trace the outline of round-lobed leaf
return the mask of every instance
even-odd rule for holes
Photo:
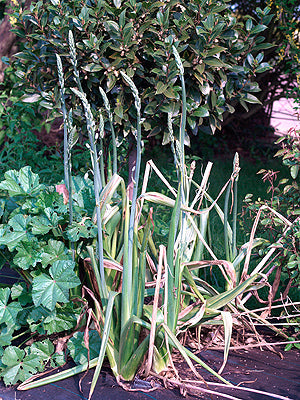
[[[33,301],[36,306],[42,305],[50,310],[54,310],[56,303],[59,302],[65,303],[69,301],[69,289],[74,288],[80,285],[80,281],[74,271],[75,263],[69,260],[58,260],[53,263],[49,270],[50,276],[44,273],[37,276],[33,279],[32,294]]]

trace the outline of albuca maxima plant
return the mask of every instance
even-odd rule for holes
[[[252,76],[269,68],[263,61],[263,32],[271,18],[268,8],[257,10],[258,20],[249,19],[244,27],[236,23],[225,2],[181,1],[157,2],[87,1],[84,6],[76,1],[52,0],[48,3],[34,2],[29,10],[17,14],[16,31],[28,38],[24,50],[16,56],[24,66],[24,80],[30,82],[27,95],[39,90],[41,105],[62,112],[64,123],[64,182],[55,188],[41,186],[36,175],[27,167],[19,171],[8,171],[0,185],[4,195],[1,201],[1,249],[25,281],[18,286],[1,289],[0,323],[3,327],[0,373],[8,385],[22,380],[19,390],[24,390],[68,377],[92,367],[96,367],[90,391],[91,398],[105,356],[109,361],[112,371],[121,386],[138,375],[158,374],[172,365],[172,351],[177,348],[195,374],[200,377],[191,360],[208,370],[225,384],[230,384],[220,375],[226,363],[234,320],[245,323],[244,314],[263,322],[262,318],[246,309],[246,291],[264,285],[269,260],[277,247],[269,249],[264,258],[251,272],[249,265],[252,249],[263,241],[255,238],[255,226],[249,241],[238,250],[236,242],[236,201],[239,161],[236,154],[232,173],[216,200],[206,192],[212,163],[207,164],[201,183],[193,181],[194,164],[186,165],[185,148],[187,128],[196,132],[199,126],[212,132],[219,126],[225,112],[233,112],[234,101],[256,102],[257,85],[250,80]],[[187,329],[205,326],[224,325],[224,363],[218,373],[180,343],[181,335]],[[154,136],[164,126],[164,143],[171,143],[177,172],[177,184],[173,187],[151,161],[147,164],[145,174],[141,175],[142,131]],[[32,379],[32,375],[42,370],[50,358],[53,366],[63,363],[61,352],[50,341],[40,342],[38,336],[54,332],[70,335],[67,344],[68,353],[78,365],[49,378]],[[130,132],[135,142],[136,163],[132,173],[132,187],[127,187],[118,172],[118,139]],[[77,176],[72,165],[72,150],[81,129],[86,133],[92,166],[84,177]],[[153,214],[151,206],[157,204],[172,209],[167,246],[155,242],[152,235]],[[209,214],[215,209],[224,225],[225,246],[223,259],[219,259],[208,244]],[[200,270],[218,267],[224,280],[224,291],[218,290],[204,280]],[[152,168],[169,190],[166,194],[149,191],[147,184]],[[21,327],[37,339],[32,346],[14,346]],[[218,198],[226,191],[224,213],[218,205]],[[229,221],[230,198],[234,198],[232,227]],[[54,320],[62,322],[55,330]],[[21,322],[11,326],[12,319]]]
[[[23,308],[21,300],[16,300],[16,290],[2,289],[1,322],[9,336],[1,361],[1,373],[7,384],[14,383],[40,371],[54,349],[51,343],[37,342],[23,350],[10,344],[12,337],[9,327],[12,316],[23,315],[24,327],[29,324],[32,332],[35,307],[41,307],[40,313],[61,310],[62,319],[66,318],[66,310],[75,306],[78,314],[77,323],[63,326],[72,333],[67,346],[70,355],[80,365],[50,377],[21,383],[19,390],[25,390],[68,377],[92,367],[96,367],[90,391],[90,399],[99,375],[104,357],[108,358],[112,371],[120,384],[133,380],[138,370],[145,377],[152,371],[157,374],[172,365],[172,349],[177,348],[195,374],[200,377],[191,360],[195,361],[226,384],[231,384],[220,375],[227,359],[234,317],[242,322],[241,310],[247,314],[243,299],[244,293],[263,278],[268,260],[274,252],[273,247],[251,273],[248,268],[251,249],[260,243],[254,237],[254,230],[250,241],[237,251],[233,231],[226,216],[206,191],[212,163],[208,163],[200,185],[193,181],[194,164],[186,166],[184,143],[187,106],[183,63],[175,46],[171,49],[181,84],[182,107],[179,140],[174,137],[171,112],[168,116],[168,128],[178,175],[178,186],[173,188],[150,161],[147,165],[141,189],[139,188],[141,149],[141,104],[139,92],[133,80],[122,71],[122,78],[131,91],[136,109],[136,123],[137,159],[132,200],[122,178],[115,173],[107,182],[103,173],[102,148],[103,128],[105,115],[99,118],[100,124],[96,124],[88,99],[80,83],[72,34],[68,33],[76,86],[71,90],[82,102],[86,121],[92,165],[91,174],[93,179],[72,177],[71,153],[74,136],[71,113],[64,109],[65,137],[65,184],[56,188],[62,195],[41,187],[36,176],[28,168],[20,171],[8,171],[0,185],[0,189],[8,193],[8,200],[2,201],[4,211],[0,245],[8,248],[7,254],[15,254],[14,261],[16,268],[27,281],[21,292],[27,296],[25,303],[33,304],[30,319]],[[192,327],[220,324],[224,326],[225,351],[223,365],[218,373],[180,343],[181,333]],[[172,209],[167,247],[154,243],[152,236],[152,210],[145,214],[145,203],[161,204]],[[211,209],[216,210],[224,224],[229,251],[224,252],[224,259],[218,259],[205,239]],[[219,292],[200,277],[197,270],[218,267],[226,282],[227,291]],[[169,190],[169,195],[146,191],[151,167],[155,170]],[[234,190],[239,170],[238,157],[236,157],[231,177],[221,191]],[[57,57],[62,99],[64,105],[64,79],[60,57]],[[45,326],[46,320],[37,315],[36,322]],[[77,276],[81,277],[82,297],[77,292],[80,281]],[[254,312],[250,317],[262,320]],[[48,238],[48,246],[41,247]],[[35,247],[34,260],[31,255]],[[112,122],[109,112],[107,118]],[[93,321],[94,330],[90,330]]]

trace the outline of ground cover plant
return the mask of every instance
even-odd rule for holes
[[[142,150],[142,99],[134,77],[121,69],[119,83],[130,97],[132,135],[135,141],[136,161],[134,168],[130,168],[131,185],[127,186],[118,172],[118,144],[114,131],[119,117],[113,107],[115,92],[111,96],[101,87],[96,89],[103,104],[101,113],[86,93],[76,47],[72,31],[68,31],[66,43],[63,47],[72,66],[64,72],[62,59],[65,53],[55,55],[59,84],[55,90],[59,94],[64,123],[64,181],[55,186],[41,184],[38,176],[30,167],[7,171],[0,183],[1,196],[1,253],[24,279],[11,287],[1,287],[0,319],[1,329],[1,359],[0,370],[6,384],[22,383],[18,388],[24,390],[73,375],[96,366],[90,392],[91,398],[105,355],[119,384],[124,386],[135,377],[138,371],[144,377],[159,373],[172,365],[172,351],[176,348],[200,380],[191,360],[195,361],[225,383],[230,384],[220,375],[225,365],[234,324],[250,325],[248,317],[265,323],[279,334],[286,335],[254,312],[247,310],[245,304],[246,292],[264,286],[269,269],[268,262],[277,246],[268,248],[265,258],[250,270],[249,265],[252,249],[264,243],[264,239],[254,238],[254,231],[247,243],[237,249],[237,185],[240,167],[238,154],[234,157],[231,175],[219,193],[225,193],[225,207],[223,211],[207,190],[212,163],[208,163],[199,182],[194,181],[195,162],[188,164],[185,157],[186,127],[188,103],[185,87],[184,50],[175,40],[170,48],[169,60],[174,66],[173,78],[180,96],[181,109],[167,112],[167,136],[172,148],[176,171],[176,183],[172,185],[150,160],[142,176],[140,169]],[[224,363],[217,373],[180,342],[181,335],[191,328],[216,325],[224,327]],[[92,168],[83,176],[74,174],[72,150],[78,136],[76,118],[84,122]],[[152,237],[154,204],[171,208],[167,244],[156,243]],[[212,210],[216,211],[224,226],[224,248],[222,257],[217,257],[210,246],[209,229],[209,217]],[[78,366],[53,376],[32,381],[32,375],[42,371],[46,365],[56,366],[65,363],[65,350]],[[222,281],[217,288],[202,278],[202,270],[217,269],[221,271]],[[168,190],[164,194],[147,190],[151,172],[160,178]],[[32,337],[32,344],[16,343],[28,334]],[[244,73],[249,68],[246,62],[239,70],[245,84]],[[55,348],[50,339],[39,339],[46,334],[51,339],[56,335],[57,343]],[[76,104],[78,98],[82,108],[69,109],[70,104]],[[269,14],[267,10],[257,10],[260,15]],[[247,31],[255,35],[249,21]],[[254,66],[254,56],[248,57]],[[104,153],[107,142],[110,150]],[[62,4],[52,0],[54,6]],[[113,2],[117,9],[121,3]],[[265,28],[259,27],[257,34]]]

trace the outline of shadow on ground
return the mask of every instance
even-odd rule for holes
[[[296,351],[283,352],[283,359],[268,350],[251,349],[231,352],[229,359],[222,376],[233,384],[257,390],[270,392],[274,394],[273,398],[287,398],[295,400],[300,399],[300,353]],[[79,389],[80,375],[52,384],[24,392],[17,391],[15,387],[6,388],[0,382],[0,399],[5,400],[72,400],[87,399],[93,371],[89,371],[82,383],[82,394]],[[108,371],[104,371],[100,376],[92,399],[99,400],[147,400],[151,399],[158,400],[174,400],[183,398],[178,389],[169,389],[163,388],[147,393],[137,390],[133,392],[129,392],[122,389]],[[237,389],[210,387],[235,398],[249,400],[257,400],[269,398],[264,395],[253,392],[246,392]],[[223,355],[221,351],[209,350],[200,353],[200,358],[217,370],[222,365]],[[207,393],[194,392],[184,397],[188,400],[197,398],[218,400],[224,397],[216,395],[211,396]],[[178,363],[177,367],[181,376],[187,379],[194,379],[184,363]],[[206,380],[212,381],[212,377],[199,368],[199,371]]]

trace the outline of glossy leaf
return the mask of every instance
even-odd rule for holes
[[[45,188],[45,186],[39,183],[39,178],[37,174],[35,174],[31,171],[31,167],[25,167],[18,171],[12,170],[8,171],[4,174],[5,180],[0,183],[0,189],[7,190],[10,196],[35,196]]]
[[[273,68],[267,63],[262,63],[256,68],[256,72],[258,73],[262,73],[268,70],[270,70]]]
[[[24,350],[22,350],[14,346],[8,346],[4,351],[2,358],[2,362],[4,366],[1,375],[3,378],[6,385],[12,385],[20,381],[24,381],[40,370],[41,366],[40,360],[34,354],[30,355],[26,355]]]
[[[73,261],[65,260],[60,260],[53,263],[49,270],[50,276],[44,273],[41,274],[35,277],[33,281],[32,294],[33,301],[36,306],[42,305],[50,310],[54,310],[56,303],[61,302],[65,303],[69,301],[69,289],[74,288],[80,284],[80,280],[74,272],[75,263]]]
[[[88,350],[85,345],[84,340],[84,332],[76,332],[73,336],[68,342],[68,346],[67,347],[69,351],[71,356],[76,364],[83,364],[88,362]],[[101,342],[98,332],[92,329],[89,333],[89,343],[90,359],[96,358],[99,354]]]
[[[267,26],[262,24],[260,24],[251,29],[251,35],[252,35],[256,34],[255,35],[267,29]]]
[[[261,104],[261,102],[253,95],[249,93],[242,95],[243,101],[250,103],[259,104]]]
[[[44,268],[48,266],[46,265],[51,265],[54,263],[59,260],[71,260],[71,255],[68,254],[68,251],[63,242],[58,241],[51,239],[49,239],[48,243],[45,247],[44,245],[43,251],[41,257],[41,262]]]
[[[17,302],[12,302],[8,303],[10,295],[10,291],[11,292],[9,288],[0,288],[0,324],[1,324],[5,323],[8,327],[17,325],[17,316],[18,314],[22,309],[21,305]]]

